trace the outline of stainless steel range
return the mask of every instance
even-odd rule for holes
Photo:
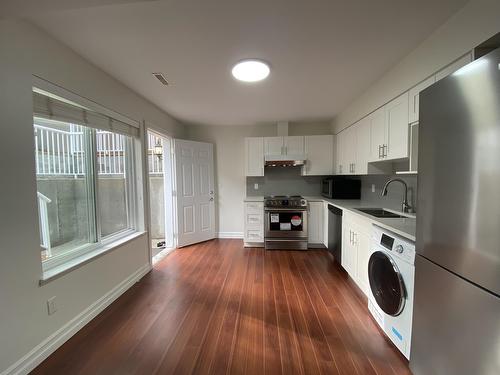
[[[264,198],[265,222],[265,249],[302,250],[307,250],[307,240],[308,236],[307,221],[307,213],[308,205],[307,200],[300,196],[269,196]]]

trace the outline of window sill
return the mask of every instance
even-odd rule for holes
[[[112,242],[101,246],[94,250],[84,254],[58,266],[43,271],[42,277],[39,282],[39,285],[42,286],[72,271],[81,267],[129,242],[146,234],[146,232],[135,232],[131,234],[123,237]]]

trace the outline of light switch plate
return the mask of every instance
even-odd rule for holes
[[[375,191],[375,184],[373,184],[372,183],[371,188],[372,193],[375,193],[376,189]]]
[[[258,183],[254,183],[254,190],[258,190],[259,188],[259,184]]]
[[[52,315],[57,311],[56,298],[55,296],[47,300],[47,307],[48,315]]]

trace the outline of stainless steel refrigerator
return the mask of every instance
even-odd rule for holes
[[[417,256],[415,262],[415,293],[410,366],[415,375],[440,374],[467,375],[500,374],[500,73],[500,48],[475,61],[423,91],[420,96],[419,153],[418,172]]]

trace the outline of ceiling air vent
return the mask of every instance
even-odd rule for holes
[[[162,84],[168,86],[169,84],[166,78],[163,73],[159,73],[160,72],[156,73],[152,73]]]

